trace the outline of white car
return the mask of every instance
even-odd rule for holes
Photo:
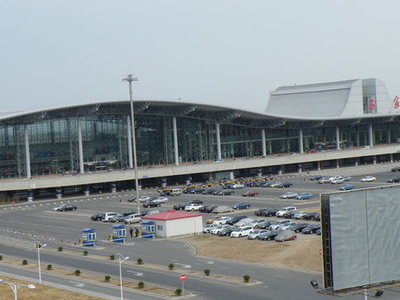
[[[293,206],[288,206],[290,207],[285,207],[276,212],[276,217],[282,217],[285,213],[297,210],[297,208]]]
[[[366,176],[362,178],[361,177],[361,182],[371,182],[376,180],[377,179],[373,176]]]
[[[201,204],[194,203],[187,205],[185,208],[186,211],[198,211],[203,205]]]
[[[259,236],[264,233],[268,232],[268,230],[264,229],[260,229],[262,230],[256,230],[251,233],[247,236],[247,239],[253,240],[254,239],[259,239]]]
[[[340,184],[344,182],[346,180],[343,177],[339,176],[335,176],[335,178],[330,179],[330,183],[333,184]]]
[[[150,200],[156,203],[159,203],[160,204],[168,202],[168,198],[166,197],[158,197],[154,198]]]
[[[111,218],[115,217],[119,214],[115,212],[108,212],[104,213],[103,223],[104,222],[109,222]]]
[[[276,224],[271,224],[269,227],[270,230],[276,230],[282,228],[281,226],[287,226],[285,225],[289,226],[292,222],[291,220],[281,220],[275,223]]]
[[[265,219],[257,219],[253,220],[250,224],[250,226],[254,227],[252,228],[257,228],[259,227],[258,224],[263,223],[265,223]]]
[[[229,217],[223,216],[224,217],[220,217],[213,222],[213,224],[222,225],[224,225],[225,224],[233,218]]]
[[[233,184],[231,188],[234,189],[241,189],[245,187],[245,185],[241,183],[235,183],[237,184]]]
[[[239,220],[239,221],[232,225],[236,226],[234,227],[250,226],[250,225],[253,220],[252,218],[246,218]]]
[[[279,197],[282,199],[289,199],[294,198],[299,194],[292,192],[287,192],[283,194]]]
[[[141,214],[130,214],[132,215],[128,215],[124,220],[125,225],[126,224],[137,223],[141,222],[142,218]]]
[[[297,211],[299,212],[295,213],[293,217],[296,219],[300,220],[301,219],[307,214],[305,211]]]
[[[250,226],[246,226],[238,228],[231,232],[230,237],[245,237],[249,235],[249,234],[253,232],[253,228]]]

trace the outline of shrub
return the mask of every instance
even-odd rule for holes
[[[141,281],[139,282],[138,283],[138,288],[141,289],[143,288],[145,284],[143,284],[145,283]]]
[[[169,270],[173,270],[174,268],[174,264],[172,263],[171,262],[168,266]]]
[[[81,272],[78,268],[77,271],[76,269],[74,273],[77,277],[78,276],[82,273]]]
[[[109,282],[111,278],[111,276],[109,275],[105,275],[105,280],[104,278],[105,282]]]
[[[86,256],[88,255],[88,251],[86,249],[84,252],[83,250],[83,255]]]
[[[2,254],[1,256],[0,254],[0,260],[4,259],[3,258]]]
[[[110,260],[115,260],[115,255],[113,254],[111,255],[110,256]]]
[[[250,280],[250,276],[249,275],[245,275],[243,276],[244,282],[248,283]]]
[[[28,263],[28,262],[25,258],[22,262],[23,265],[27,265]]]
[[[174,292],[176,296],[181,296],[182,294],[182,289],[179,288],[174,291]]]
[[[210,275],[210,270],[209,269],[205,269],[204,272],[205,275],[208,276]]]
[[[63,247],[59,246],[61,247],[58,247],[58,252],[62,252],[63,251]]]
[[[137,261],[137,262],[139,265],[143,264],[143,259],[142,258],[138,258]]]
[[[47,270],[52,270],[52,265],[50,264],[47,265]]]

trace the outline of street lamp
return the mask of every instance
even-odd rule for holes
[[[38,261],[38,265],[39,279],[39,283],[40,285],[42,281],[41,276],[41,265],[40,254],[40,250],[46,246],[48,245],[46,244],[41,244],[40,242],[36,241],[35,240],[36,249],[37,247]]]
[[[119,269],[120,285],[120,290],[121,300],[123,300],[123,293],[122,276],[122,263],[127,260],[130,258],[128,257],[124,257],[122,254],[118,253],[117,253],[115,254],[119,256]]]
[[[132,86],[132,82],[134,81],[138,81],[138,78],[132,76],[134,75],[130,74],[123,78],[123,82],[128,82],[129,86],[130,109],[131,117],[132,134],[133,156],[134,164],[135,180],[136,192],[137,208],[138,212],[136,213],[140,213],[139,189],[138,178],[137,160],[136,145],[135,127],[134,114],[133,95]]]
[[[13,283],[5,281],[2,279],[0,279],[0,283],[4,283],[9,285],[9,286],[12,290],[14,294],[14,300],[18,300],[18,288],[21,287],[25,287],[31,289],[35,289],[36,287],[32,284],[25,285],[17,283]]]

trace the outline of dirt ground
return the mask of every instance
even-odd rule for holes
[[[302,236],[294,241],[280,243],[273,241],[262,241],[223,237],[208,235],[202,235],[185,239],[193,245],[199,255],[260,263],[269,265],[314,271],[322,271],[322,257],[319,252],[321,248],[321,237],[313,235],[309,236]]]

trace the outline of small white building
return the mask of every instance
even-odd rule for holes
[[[155,221],[156,237],[168,238],[186,235],[201,234],[203,229],[203,215],[199,213],[181,211],[170,210],[165,212],[143,217],[144,220]]]

